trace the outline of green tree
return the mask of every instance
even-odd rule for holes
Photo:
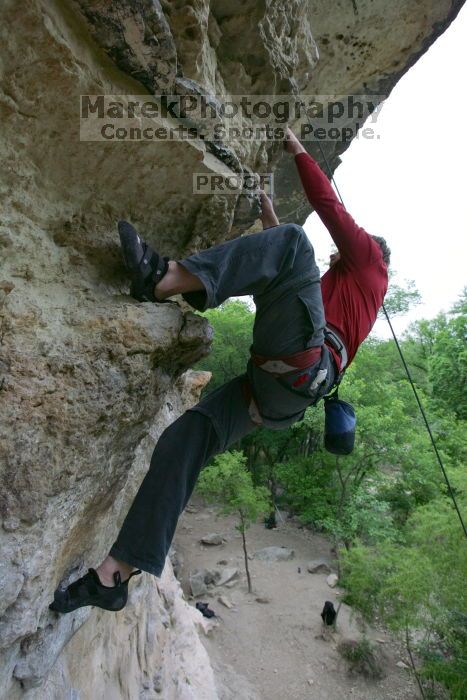
[[[386,310],[391,317],[397,315],[404,315],[412,308],[421,303],[421,296],[415,285],[414,280],[405,280],[403,285],[398,284],[393,281],[394,276],[394,272],[390,269],[389,278],[389,284],[388,291],[385,298],[384,303]],[[385,316],[382,310],[380,315]]]
[[[249,570],[246,537],[246,531],[251,524],[256,521],[261,514],[265,514],[269,508],[268,491],[263,487],[255,487],[252,482],[251,475],[246,468],[246,459],[241,452],[235,451],[224,453],[216,457],[213,464],[204,469],[198,481],[198,491],[210,500],[221,503],[225,513],[235,513],[238,517],[238,523],[236,529],[241,532],[246,573],[248,585],[248,592],[252,591],[251,579]]]
[[[344,585],[348,587],[347,602],[360,610],[366,619],[372,621],[376,615],[403,638],[415,672],[414,653],[415,649],[423,660],[420,672],[421,676],[445,684],[455,700],[465,699],[467,692],[467,636],[465,623],[467,619],[467,590],[465,584],[467,572],[467,550],[463,533],[451,503],[447,498],[441,497],[428,504],[417,508],[407,522],[403,532],[405,540],[403,544],[382,543],[372,547],[357,545],[344,555]],[[464,476],[452,476],[457,486],[465,494],[467,480]],[[464,494],[460,501],[465,512],[467,500]]]
[[[458,418],[467,419],[467,413],[467,289],[466,287],[448,314],[440,313],[435,319],[418,321],[411,325],[405,336],[403,345],[410,367],[415,368],[417,380],[423,375],[422,383],[425,390],[436,402],[453,411]]]
[[[233,378],[245,372],[249,356],[249,350],[252,340],[252,332],[254,320],[254,314],[245,302],[237,300],[229,300],[217,308],[208,310],[205,315],[214,329],[214,338],[213,347],[208,357],[204,358],[197,364],[196,369],[205,370],[212,372],[212,378],[205,390],[207,394]]]
[[[449,408],[455,413],[458,418],[467,419],[467,287],[461,298],[451,311],[444,319],[441,327],[436,334],[433,346],[433,350],[428,362],[428,371],[433,393]]]

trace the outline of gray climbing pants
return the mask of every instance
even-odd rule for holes
[[[156,444],[148,470],[109,554],[158,577],[162,572],[178,520],[190,497],[201,469],[214,456],[225,450],[257,427],[250,416],[243,389],[247,377],[266,427],[284,429],[302,417],[307,406],[313,405],[331,388],[336,377],[336,370],[329,352],[323,344],[325,322],[321,296],[319,272],[312,247],[301,227],[290,224],[278,226],[224,243],[179,261],[187,269],[202,281],[205,290],[185,294],[184,298],[198,311],[216,307],[231,296],[252,295],[256,306],[252,352],[269,357],[285,356],[316,346],[322,346],[321,361],[308,368],[307,381],[299,382],[299,389],[295,390],[293,384],[304,370],[298,370],[281,383],[273,376],[249,362],[246,372],[209,394],[195,406],[187,411],[165,430]],[[318,387],[314,386],[319,369],[325,378]]]

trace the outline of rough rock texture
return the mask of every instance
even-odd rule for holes
[[[91,614],[80,612],[64,617],[58,627],[49,623],[41,633],[42,646],[34,639],[28,638],[21,648],[26,654],[16,661],[14,676],[22,681],[25,691],[18,686],[11,689],[5,696],[10,700],[17,698],[30,698],[36,700],[62,700],[69,697],[84,698],[139,698],[143,700],[153,700],[161,697],[168,700],[217,700],[218,696],[211,666],[205,650],[198,637],[208,634],[212,625],[193,607],[184,600],[179,584],[174,578],[169,564],[158,582],[148,576],[139,579],[131,591],[129,603],[122,612],[109,616],[96,608]],[[64,638],[69,638],[65,653],[59,655]],[[49,650],[44,669],[45,648]]]
[[[128,217],[162,251],[176,257],[239,234],[253,223],[258,211],[255,197],[192,195],[192,173],[265,172],[274,168],[281,154],[281,145],[262,142],[91,143],[79,140],[79,94],[209,93],[215,95],[291,93],[295,85],[309,93],[386,92],[453,19],[462,2],[423,0],[415,3],[349,0],[335,2],[252,0],[162,0],[2,0],[0,11],[0,115],[2,127],[0,186],[2,217],[0,224],[0,529],[0,697],[50,698],[205,698],[217,697],[214,680],[168,566],[160,583],[146,574],[134,583],[130,607],[115,616],[87,610],[59,618],[46,607],[58,580],[97,564],[108,550],[145,471],[152,446],[164,427],[196,400],[208,377],[185,371],[208,351],[211,339],[207,323],[184,306],[139,304],[131,301],[115,235],[115,220]],[[305,218],[295,205],[297,182],[283,159],[277,168],[291,218]]]

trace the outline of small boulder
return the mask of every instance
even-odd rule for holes
[[[207,586],[210,584],[214,583],[214,573],[205,568],[200,570],[195,570],[189,574],[189,582],[193,597],[197,597],[201,595],[206,595],[208,591]]]
[[[323,573],[329,574],[333,572],[328,561],[324,559],[316,559],[318,560],[313,560],[308,563],[307,567],[307,571],[312,574]]]
[[[224,540],[221,535],[220,535],[216,533],[211,533],[201,538],[200,542],[203,544],[212,546],[221,545],[224,541]]]
[[[233,603],[225,596],[219,596],[218,598],[218,602],[219,602],[223,605],[229,609],[230,609],[233,607]]]
[[[293,559],[295,555],[294,550],[289,549],[285,547],[270,546],[262,549],[255,552],[254,557],[259,560],[273,562],[281,561],[285,561]]]
[[[196,571],[189,574],[189,581],[192,594],[195,597],[207,594],[207,587],[204,580],[204,575],[202,571]]]
[[[214,570],[214,584],[217,586],[222,586],[228,583],[234,579],[238,578],[239,574],[238,568],[230,567],[232,568],[227,568],[218,570]]]
[[[333,573],[332,573],[328,575],[326,579],[326,583],[332,588],[333,588],[337,585],[338,579],[338,578],[337,574]]]
[[[234,579],[225,584],[225,587],[229,588],[233,588],[238,583],[239,579]]]

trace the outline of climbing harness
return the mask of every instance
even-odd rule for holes
[[[298,369],[306,369],[318,362],[321,356],[321,346],[317,346],[291,355],[274,358],[267,357],[253,353],[251,353],[251,358],[253,363],[265,371],[270,373],[275,376],[286,375],[294,372]]]
[[[316,346],[287,356],[271,357],[256,354],[250,349],[251,362],[266,373],[270,374],[282,385],[284,389],[296,394],[300,387],[311,380],[312,372],[322,359],[323,346]],[[260,412],[247,375],[242,383],[242,391],[247,404],[250,417],[255,424],[262,425],[264,416]],[[318,366],[313,382],[307,388],[310,398],[317,401],[320,396],[320,387],[325,383],[327,376],[327,369],[322,369]],[[284,382],[284,378],[295,373],[300,370],[304,370],[290,386]]]
[[[330,345],[336,352],[339,358],[339,362],[338,367],[340,375],[343,373],[348,363],[348,356],[345,344],[344,343],[336,331],[327,325],[325,328],[325,340],[326,344]]]

